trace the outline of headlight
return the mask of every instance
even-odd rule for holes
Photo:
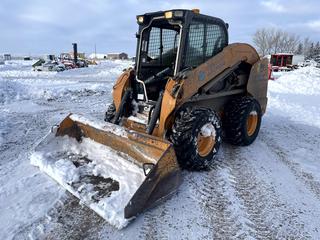
[[[138,16],[137,19],[138,23],[143,23],[144,21],[144,17],[142,16]]]
[[[164,15],[166,16],[164,17],[168,19],[173,17],[173,12],[171,11],[167,12],[166,11]]]
[[[180,10],[176,11],[171,11],[165,12],[164,16],[165,16],[166,19],[170,19],[175,17],[176,19],[176,17],[179,18],[183,17],[183,11],[179,11]]]

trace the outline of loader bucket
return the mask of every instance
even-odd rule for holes
[[[77,115],[70,114],[36,146],[31,156],[31,163],[45,172],[84,203],[113,225],[119,228],[126,226],[129,219],[134,217],[146,209],[150,208],[176,191],[181,182],[181,173],[176,158],[174,150],[170,142],[153,136],[126,129],[111,123],[91,121]]]

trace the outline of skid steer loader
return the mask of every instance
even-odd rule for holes
[[[86,119],[78,115],[70,114],[42,140],[35,150],[31,158],[33,164],[38,166],[110,223],[120,228],[126,225],[129,220],[174,193],[181,182],[181,169],[196,170],[205,170],[211,166],[217,154],[222,138],[231,144],[245,146],[251,144],[256,138],[260,128],[261,118],[267,107],[268,59],[260,59],[255,49],[247,44],[240,43],[228,44],[228,25],[221,19],[200,14],[198,10],[179,10],[161,11],[137,16],[138,25],[135,67],[124,70],[113,86],[113,102],[108,108],[105,114],[105,121],[98,122]]]

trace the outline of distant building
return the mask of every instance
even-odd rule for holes
[[[4,60],[7,60],[5,61],[10,60],[12,59],[11,54],[4,54]]]
[[[93,53],[89,55],[90,60],[91,59],[100,60],[107,59],[107,54],[95,53]]]
[[[119,59],[124,60],[128,59],[128,54],[127,54],[123,52],[121,53],[109,53],[107,54],[107,58],[113,60]]]

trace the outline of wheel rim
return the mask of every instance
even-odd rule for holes
[[[251,111],[248,117],[247,122],[247,132],[248,136],[252,136],[255,132],[258,124],[258,115],[256,111],[254,110],[255,111]]]
[[[211,124],[205,124],[201,129],[201,130],[198,135],[197,139],[197,143],[198,153],[201,157],[205,157],[212,152],[216,142],[215,139],[215,130],[213,125]]]

